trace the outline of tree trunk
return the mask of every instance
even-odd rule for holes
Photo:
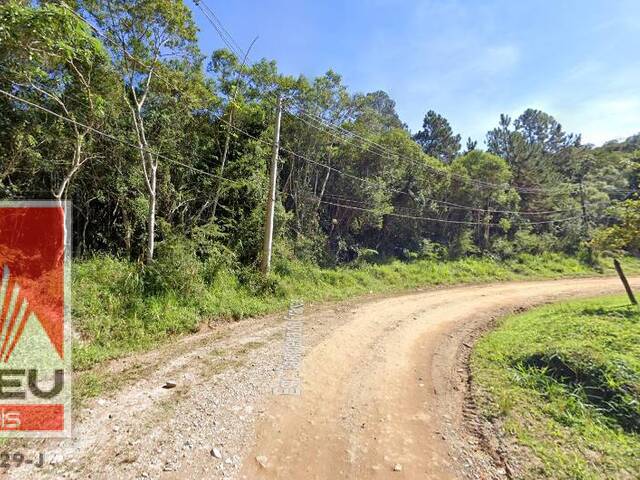
[[[230,134],[231,136],[230,128],[233,123],[233,104],[229,114],[229,124],[226,129],[227,130],[226,135],[224,148],[220,166],[219,173],[220,178],[218,179],[217,184],[212,210],[212,217],[215,218],[220,195],[222,186],[222,180],[224,173],[225,168],[230,146]]]
[[[157,178],[157,164],[152,164],[150,171],[150,183],[149,200],[148,223],[148,235],[147,258],[146,256],[147,263],[151,263],[153,261],[155,246],[155,226],[156,206],[157,198],[156,194]]]

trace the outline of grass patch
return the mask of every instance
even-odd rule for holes
[[[640,309],[629,306],[626,297],[607,297],[593,300],[556,304],[507,318],[500,327],[483,338],[473,352],[471,365],[481,413],[495,423],[516,446],[511,459],[518,466],[522,478],[589,479],[615,478],[627,479],[640,477],[640,349]]]
[[[408,263],[396,261],[380,265],[366,265],[356,268],[323,269],[316,266],[280,258],[275,261],[273,274],[266,280],[248,270],[236,274],[223,268],[208,280],[199,277],[198,265],[189,259],[157,266],[158,272],[142,272],[139,266],[116,258],[103,256],[75,263],[73,269],[73,314],[76,337],[74,348],[74,369],[85,370],[103,361],[150,348],[177,335],[196,332],[204,319],[236,319],[285,310],[291,299],[302,299],[309,302],[347,299],[369,293],[390,293],[419,287],[508,280],[596,275],[597,271],[573,258],[557,254],[548,253],[541,255],[522,255],[510,260],[501,262],[485,258],[466,258],[454,261],[420,260]],[[626,266],[629,273],[640,271],[640,261],[628,261]],[[149,290],[149,277],[154,280]],[[171,282],[157,281],[170,278]]]

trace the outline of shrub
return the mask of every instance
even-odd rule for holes
[[[456,237],[449,249],[449,258],[454,259],[459,258],[463,256],[470,255],[474,255],[479,253],[479,249],[475,244],[473,238],[473,234],[471,230],[464,230]]]
[[[519,230],[514,236],[514,249],[516,253],[542,254],[546,252],[557,251],[558,246],[558,242],[555,236],[549,233],[535,234],[529,231]]]
[[[213,284],[221,270],[233,270],[237,265],[237,256],[233,251],[222,243],[224,237],[217,226],[213,224],[207,225],[195,228],[192,235],[193,240],[189,242],[195,250],[195,254],[202,264],[201,268],[203,280],[209,285]]]
[[[363,266],[368,264],[375,263],[375,260],[379,257],[379,253],[377,250],[363,247],[356,247],[355,250],[357,256],[353,264],[355,266]]]
[[[182,297],[200,296],[204,291],[205,287],[202,262],[197,257],[194,242],[180,236],[173,235],[158,244],[155,260],[150,264],[145,266],[143,270],[145,291],[150,294],[157,295],[168,293],[173,293]]]
[[[448,256],[448,251],[446,246],[440,243],[432,241],[428,239],[422,239],[419,251],[418,250],[417,258],[427,260],[442,260]]]
[[[238,272],[238,278],[242,286],[249,290],[250,293],[254,295],[270,295],[283,296],[284,293],[277,279],[272,276],[268,276],[266,277],[252,267],[243,267]]]
[[[503,237],[498,237],[500,238],[495,239],[491,247],[491,253],[495,256],[500,259],[504,259],[511,258],[515,256],[517,247],[515,243]]]

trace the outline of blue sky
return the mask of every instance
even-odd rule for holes
[[[447,117],[455,131],[478,140],[483,145],[485,132],[497,125],[500,112],[516,116],[528,107],[541,109],[555,116],[569,132],[583,133],[583,141],[598,144],[610,139],[625,137],[640,131],[640,0],[456,0],[253,0],[237,1],[205,0],[243,49],[258,35],[251,57],[275,59],[285,74],[317,76],[330,69],[340,73],[351,92],[385,90],[396,101],[399,114],[414,132],[420,128],[424,114],[431,108]],[[192,7],[200,29],[201,48],[207,53],[224,45],[191,0],[187,0]]]

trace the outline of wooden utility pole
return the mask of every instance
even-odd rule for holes
[[[261,264],[261,271],[265,276],[270,272],[273,237],[274,215],[276,196],[276,185],[278,166],[281,121],[282,111],[282,98],[278,97],[276,116],[275,133],[274,137],[272,161],[271,166],[269,188],[266,207],[265,227],[263,245],[263,250]]]
[[[614,259],[614,265],[617,272],[624,286],[628,296],[630,300],[633,305],[639,305],[636,299],[628,281],[622,269],[620,262],[616,259]]]

